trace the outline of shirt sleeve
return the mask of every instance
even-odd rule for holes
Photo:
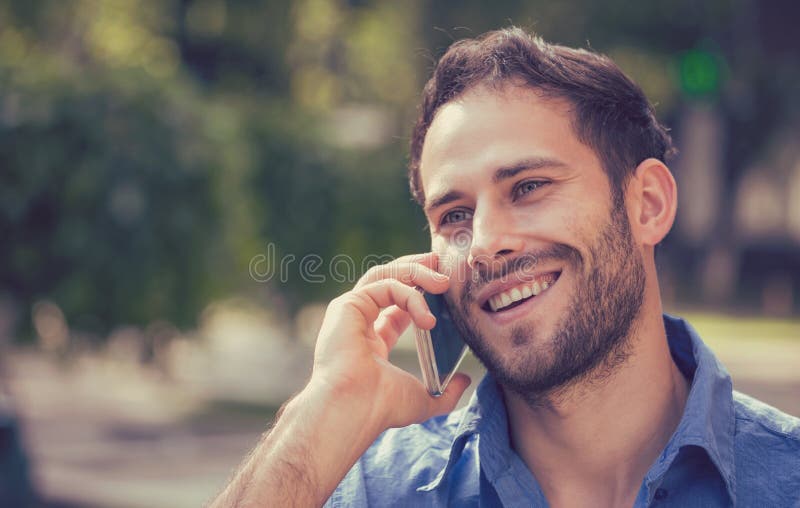
[[[324,506],[326,508],[339,508],[341,507],[368,508],[368,503],[363,472],[362,460],[359,459],[336,488]]]

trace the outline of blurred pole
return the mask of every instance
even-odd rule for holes
[[[685,107],[679,123],[679,135],[678,146],[682,147],[676,175],[679,191],[678,228],[684,241],[698,256],[694,263],[696,274],[695,280],[700,280],[703,300],[710,303],[721,304],[732,294],[736,286],[737,255],[722,220],[722,213],[731,208],[723,168],[725,141],[723,120],[715,102],[689,102]]]

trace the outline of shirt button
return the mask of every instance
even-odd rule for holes
[[[656,488],[655,494],[654,496],[655,500],[662,500],[666,498],[668,494],[667,490],[662,488],[658,488],[657,490]]]

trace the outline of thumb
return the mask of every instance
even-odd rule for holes
[[[471,378],[465,374],[461,373],[455,373],[445,391],[441,396],[431,399],[433,405],[432,412],[433,415],[439,415],[452,412],[465,391],[471,383]]]

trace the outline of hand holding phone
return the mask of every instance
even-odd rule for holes
[[[437,320],[434,328],[430,330],[425,330],[415,326],[415,341],[424,384],[428,392],[432,395],[437,396],[441,395],[457,370],[467,351],[467,347],[462,337],[458,331],[443,296],[439,294],[432,294],[419,289],[423,294],[430,310]]]

